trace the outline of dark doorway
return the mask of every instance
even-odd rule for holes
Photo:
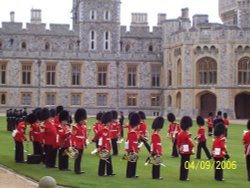
[[[212,94],[208,93],[201,95],[200,98],[200,115],[205,118],[209,117],[208,116],[208,113],[211,112],[215,113],[216,111],[216,96]]]
[[[236,118],[239,119],[249,119],[250,117],[250,94],[246,93],[242,93],[238,95],[235,98],[235,108]]]

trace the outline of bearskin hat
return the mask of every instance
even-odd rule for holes
[[[211,117],[213,117],[213,112],[209,112],[208,116]]]
[[[54,109],[50,109],[50,117],[53,118],[56,116],[56,110]]]
[[[107,123],[111,122],[112,118],[112,112],[106,112],[102,115],[101,122],[106,125]]]
[[[152,124],[152,129],[162,129],[164,124],[164,118],[160,116],[158,118],[157,116],[154,120]]]
[[[200,126],[204,126],[205,122],[203,118],[204,117],[198,116],[196,119],[197,124]]]
[[[61,106],[57,106],[56,109],[56,114],[57,114],[61,113],[64,109],[64,107],[60,105]]]
[[[168,113],[167,117],[168,121],[172,123],[173,122],[177,119],[176,118],[174,114],[172,113]]]
[[[219,118],[215,119],[213,123],[214,125],[215,128],[218,124],[224,124],[224,123],[223,119],[219,119],[221,118],[217,119]]]
[[[130,112],[128,115],[128,120],[130,120],[132,116],[135,112]]]
[[[146,118],[146,116],[144,112],[143,111],[139,111],[138,113],[140,117],[141,120],[145,120]]]
[[[78,123],[83,120],[86,120],[87,118],[87,113],[85,109],[81,108],[80,108],[76,110],[74,117],[76,123]]]
[[[180,126],[182,130],[186,130],[191,127],[192,127],[192,121],[191,117],[187,116],[185,116],[181,119]]]
[[[220,136],[225,133],[225,127],[223,123],[218,123],[215,128],[214,131],[214,136]]]
[[[25,121],[29,123],[30,124],[34,124],[35,123],[37,119],[35,114],[32,113],[28,115],[25,119]]]
[[[220,112],[219,110],[217,113],[217,116],[221,116],[222,114],[221,110]]]
[[[247,125],[247,129],[250,130],[250,120],[248,120]]]
[[[223,117],[226,118],[228,117],[227,113],[223,113]]]
[[[59,117],[59,122],[66,121],[68,122],[69,118],[69,112],[65,110],[64,110],[60,112]]]
[[[114,110],[110,112],[112,112],[112,119],[117,119],[118,117],[118,112]]]
[[[101,112],[97,113],[96,118],[96,120],[102,121],[101,120],[103,114],[104,113]]]
[[[139,123],[140,125],[140,117],[138,113],[133,113],[131,116],[130,120],[129,118],[129,123],[132,128],[136,127]]]
[[[39,114],[40,118],[39,119],[40,121],[44,121],[50,117],[50,113],[48,109],[49,108],[43,108],[40,112]]]

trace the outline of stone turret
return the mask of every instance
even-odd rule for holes
[[[15,22],[15,13],[16,12],[12,11],[10,13],[10,22]]]
[[[159,13],[158,16],[158,25],[161,25],[163,21],[164,22],[166,20],[167,16],[165,13]]]
[[[237,3],[237,25],[242,28],[246,28],[250,27],[250,0],[238,0]]]

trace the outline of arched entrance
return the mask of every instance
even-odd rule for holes
[[[249,109],[250,103],[250,93],[240,93],[242,94],[238,94],[235,98],[235,108],[236,118],[239,119],[249,119],[250,117],[250,107]]]
[[[200,95],[200,115],[205,118],[207,117],[209,112],[214,112],[212,113],[216,112],[216,103],[217,105],[216,96],[214,94],[210,93],[207,93]]]

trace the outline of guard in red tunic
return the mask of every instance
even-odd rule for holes
[[[37,118],[37,121],[35,123],[31,124],[30,129],[29,135],[31,142],[32,140],[33,146],[33,153],[36,155],[41,155],[42,157],[42,153],[41,138],[40,122]]]
[[[151,136],[151,154],[153,158],[160,157],[162,157],[162,147],[161,138],[159,134],[159,131],[163,128],[164,122],[164,118],[160,117],[158,117],[153,121],[152,126],[152,128],[154,131]],[[160,177],[160,164],[153,164],[152,167],[152,178],[155,179],[161,180],[164,178]]]
[[[169,113],[167,116],[167,118],[170,123],[168,127],[168,131],[167,136],[168,137],[171,139],[172,143],[172,152],[171,156],[174,157],[178,157],[177,144],[176,146],[177,140],[177,136],[178,134],[181,130],[179,124],[175,122],[176,119],[174,114],[173,113]]]
[[[148,143],[148,136],[147,125],[145,119],[146,121],[146,116],[144,112],[143,111],[139,111],[138,113],[140,117],[141,122],[140,123],[138,127],[139,135],[139,142],[143,142],[143,143],[148,151],[149,153],[150,151],[150,145]]]
[[[29,123],[30,125],[35,123],[36,121],[36,116],[34,114],[30,114],[26,117],[25,121],[22,121],[18,124],[17,128],[13,131],[12,135],[14,139],[15,143],[15,161],[18,163],[24,163],[24,151],[23,142],[28,140],[25,138],[25,133],[26,127]]]
[[[244,132],[243,139],[243,143],[245,147],[245,153],[246,161],[247,173],[248,177],[248,181],[250,181],[250,120],[248,120],[247,124],[247,128],[248,130]]]
[[[205,134],[205,129],[204,127],[205,123],[204,119],[200,116],[198,116],[196,120],[197,124],[199,127],[197,133],[197,137],[196,135],[195,140],[197,140],[198,144],[196,156],[197,159],[200,159],[201,157],[201,149],[203,149],[206,154],[207,158],[210,159],[211,159],[211,155],[206,145],[206,139],[207,141]]]
[[[138,155],[138,143],[139,135],[137,131],[136,130],[137,127],[140,123],[140,116],[136,113],[134,113],[130,115],[129,124],[130,129],[128,132],[127,139],[125,143],[125,148],[128,154],[128,156],[131,155]],[[129,159],[127,165],[126,177],[129,178],[138,178],[138,176],[136,174],[136,170],[137,160],[133,161],[129,161]]]
[[[96,118],[97,121],[95,123],[93,127],[94,137],[95,137],[98,132],[103,129],[104,126],[103,125],[101,121],[101,119],[103,114],[104,113],[101,112],[97,113]],[[94,142],[96,143],[96,148],[98,148],[98,141]]]
[[[223,120],[225,127],[225,136],[227,139],[228,135],[228,132],[229,122],[227,113],[223,113]]]
[[[117,120],[118,115],[117,111],[111,111],[112,115],[112,120],[110,124],[109,125],[110,136],[112,145],[113,155],[116,156],[118,155],[118,143],[117,145],[118,138],[120,135],[120,125],[118,121]]]
[[[108,126],[112,119],[112,114],[111,112],[107,112],[105,113],[104,113],[101,119],[102,123],[104,126],[104,128],[97,133],[94,138],[93,141],[98,141],[98,143],[99,149],[98,147],[100,158],[98,171],[98,175],[101,176],[112,176],[116,175],[113,171],[112,162],[110,152],[111,148],[110,139],[110,132]],[[106,170],[106,174],[105,172]]]
[[[60,112],[59,117],[59,121],[60,123],[57,128],[58,129],[59,141],[59,170],[67,171],[69,170],[68,155],[65,154],[65,150],[66,150],[72,145],[71,141],[70,125],[68,124],[69,116],[69,112],[64,110]]]
[[[214,128],[213,123],[214,120],[213,119],[213,114],[211,111],[208,115],[207,121],[208,131],[208,136],[212,136],[213,134],[213,126]]]
[[[181,181],[185,181],[189,180],[188,177],[188,169],[185,168],[185,164],[186,162],[190,162],[190,155],[193,154],[193,149],[194,145],[192,141],[191,136],[192,134],[189,132],[188,131],[191,126],[192,128],[192,119],[188,116],[184,116],[181,120],[180,124],[181,128],[182,131],[178,134],[177,139],[177,144],[179,152],[180,156],[181,155],[180,174],[180,179]]]
[[[57,106],[56,109],[56,116],[54,118],[54,123],[56,126],[60,124],[59,119],[59,115],[64,109],[64,107],[60,105],[61,106]]]
[[[86,122],[85,122],[87,118],[87,113],[85,109],[81,108],[80,108],[75,112],[75,116],[74,116],[76,124],[72,126],[72,143],[74,147],[78,150],[79,154],[77,158],[75,159],[74,170],[75,174],[81,174],[85,172],[83,171],[81,171],[81,161],[85,146],[86,146],[87,134]]]
[[[220,124],[217,124],[214,130],[214,140],[212,146],[212,155],[215,162],[214,164],[215,174],[214,176],[215,180],[219,181],[223,181],[223,169],[222,162],[224,161],[224,157],[227,161],[229,158],[225,142],[224,131],[225,133],[225,127],[222,123],[218,123]]]

